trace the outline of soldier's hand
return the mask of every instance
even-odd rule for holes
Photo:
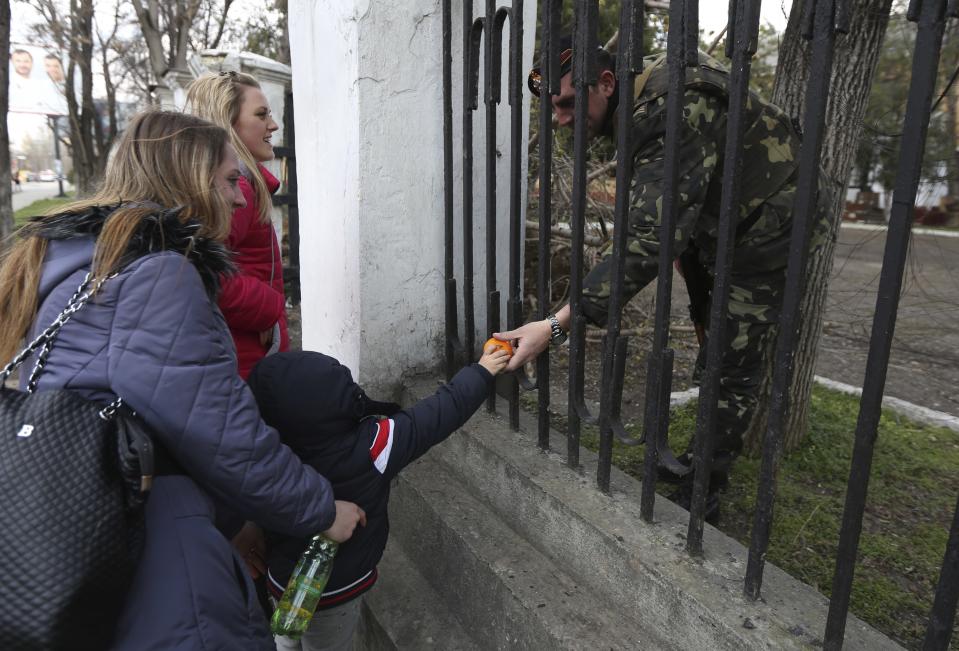
[[[506,367],[506,371],[513,371],[522,367],[525,363],[534,359],[544,350],[548,347],[552,330],[548,321],[543,320],[528,323],[514,330],[494,333],[492,337],[512,342],[514,353]]]

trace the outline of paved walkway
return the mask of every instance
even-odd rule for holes
[[[885,395],[959,417],[959,239],[950,232],[922,229],[914,232],[907,262],[886,384]],[[885,228],[844,225],[840,230],[827,301],[824,332],[821,340],[816,372],[820,376],[857,387],[863,384],[886,236]]]
[[[58,183],[54,182],[29,182],[21,184],[21,191],[12,193],[13,210],[16,211],[38,200],[53,197],[57,195],[59,190]],[[72,188],[68,183],[64,182],[64,192],[68,191]]]

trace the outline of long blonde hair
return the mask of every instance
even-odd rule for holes
[[[204,74],[191,82],[187,89],[186,110],[223,127],[228,130],[231,142],[244,166],[249,170],[249,180],[253,183],[260,220],[264,223],[270,222],[272,201],[271,195],[264,179],[258,170],[256,161],[233,127],[240,114],[245,88],[262,88],[254,76],[245,73],[233,71]]]
[[[133,117],[123,135],[107,167],[101,187],[91,198],[60,206],[46,215],[84,212],[95,206],[120,205],[106,219],[96,241],[92,271],[95,279],[106,277],[115,272],[144,216],[157,212],[156,207],[143,204],[147,202],[169,208],[180,207],[180,221],[194,220],[199,223],[198,236],[224,241],[229,233],[232,207],[216,188],[215,173],[222,161],[228,137],[224,129],[197,117],[171,111],[148,111]],[[40,235],[45,220],[41,217],[25,225],[16,235],[17,241],[10,246],[0,265],[0,365],[12,357],[35,317],[41,268],[47,250],[47,239]]]

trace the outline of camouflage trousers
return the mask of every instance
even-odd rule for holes
[[[731,315],[727,319],[724,337],[725,341],[721,363],[716,435],[713,446],[711,483],[718,489],[726,484],[731,465],[743,448],[743,435],[748,427],[757,404],[763,375],[763,366],[767,355],[772,353],[778,330],[778,323],[774,321],[758,322],[745,320]],[[693,381],[698,385],[704,375],[707,345],[703,345],[697,360]]]

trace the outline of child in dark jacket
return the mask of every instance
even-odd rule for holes
[[[397,404],[372,401],[352,378],[350,370],[331,357],[313,352],[286,352],[266,357],[255,367],[248,380],[265,422],[277,429],[284,443],[331,482],[336,499],[354,502],[366,512],[367,525],[356,529],[351,539],[340,546],[331,575],[309,630],[300,641],[277,637],[277,648],[304,650],[349,648],[359,613],[359,597],[373,586],[377,578],[377,567],[388,538],[387,506],[391,481],[404,467],[444,440],[467,421],[488,397],[495,375],[505,368],[510,354],[490,344],[479,362],[464,368],[433,395],[402,411]],[[271,594],[278,600],[308,540],[269,536],[268,584]]]

